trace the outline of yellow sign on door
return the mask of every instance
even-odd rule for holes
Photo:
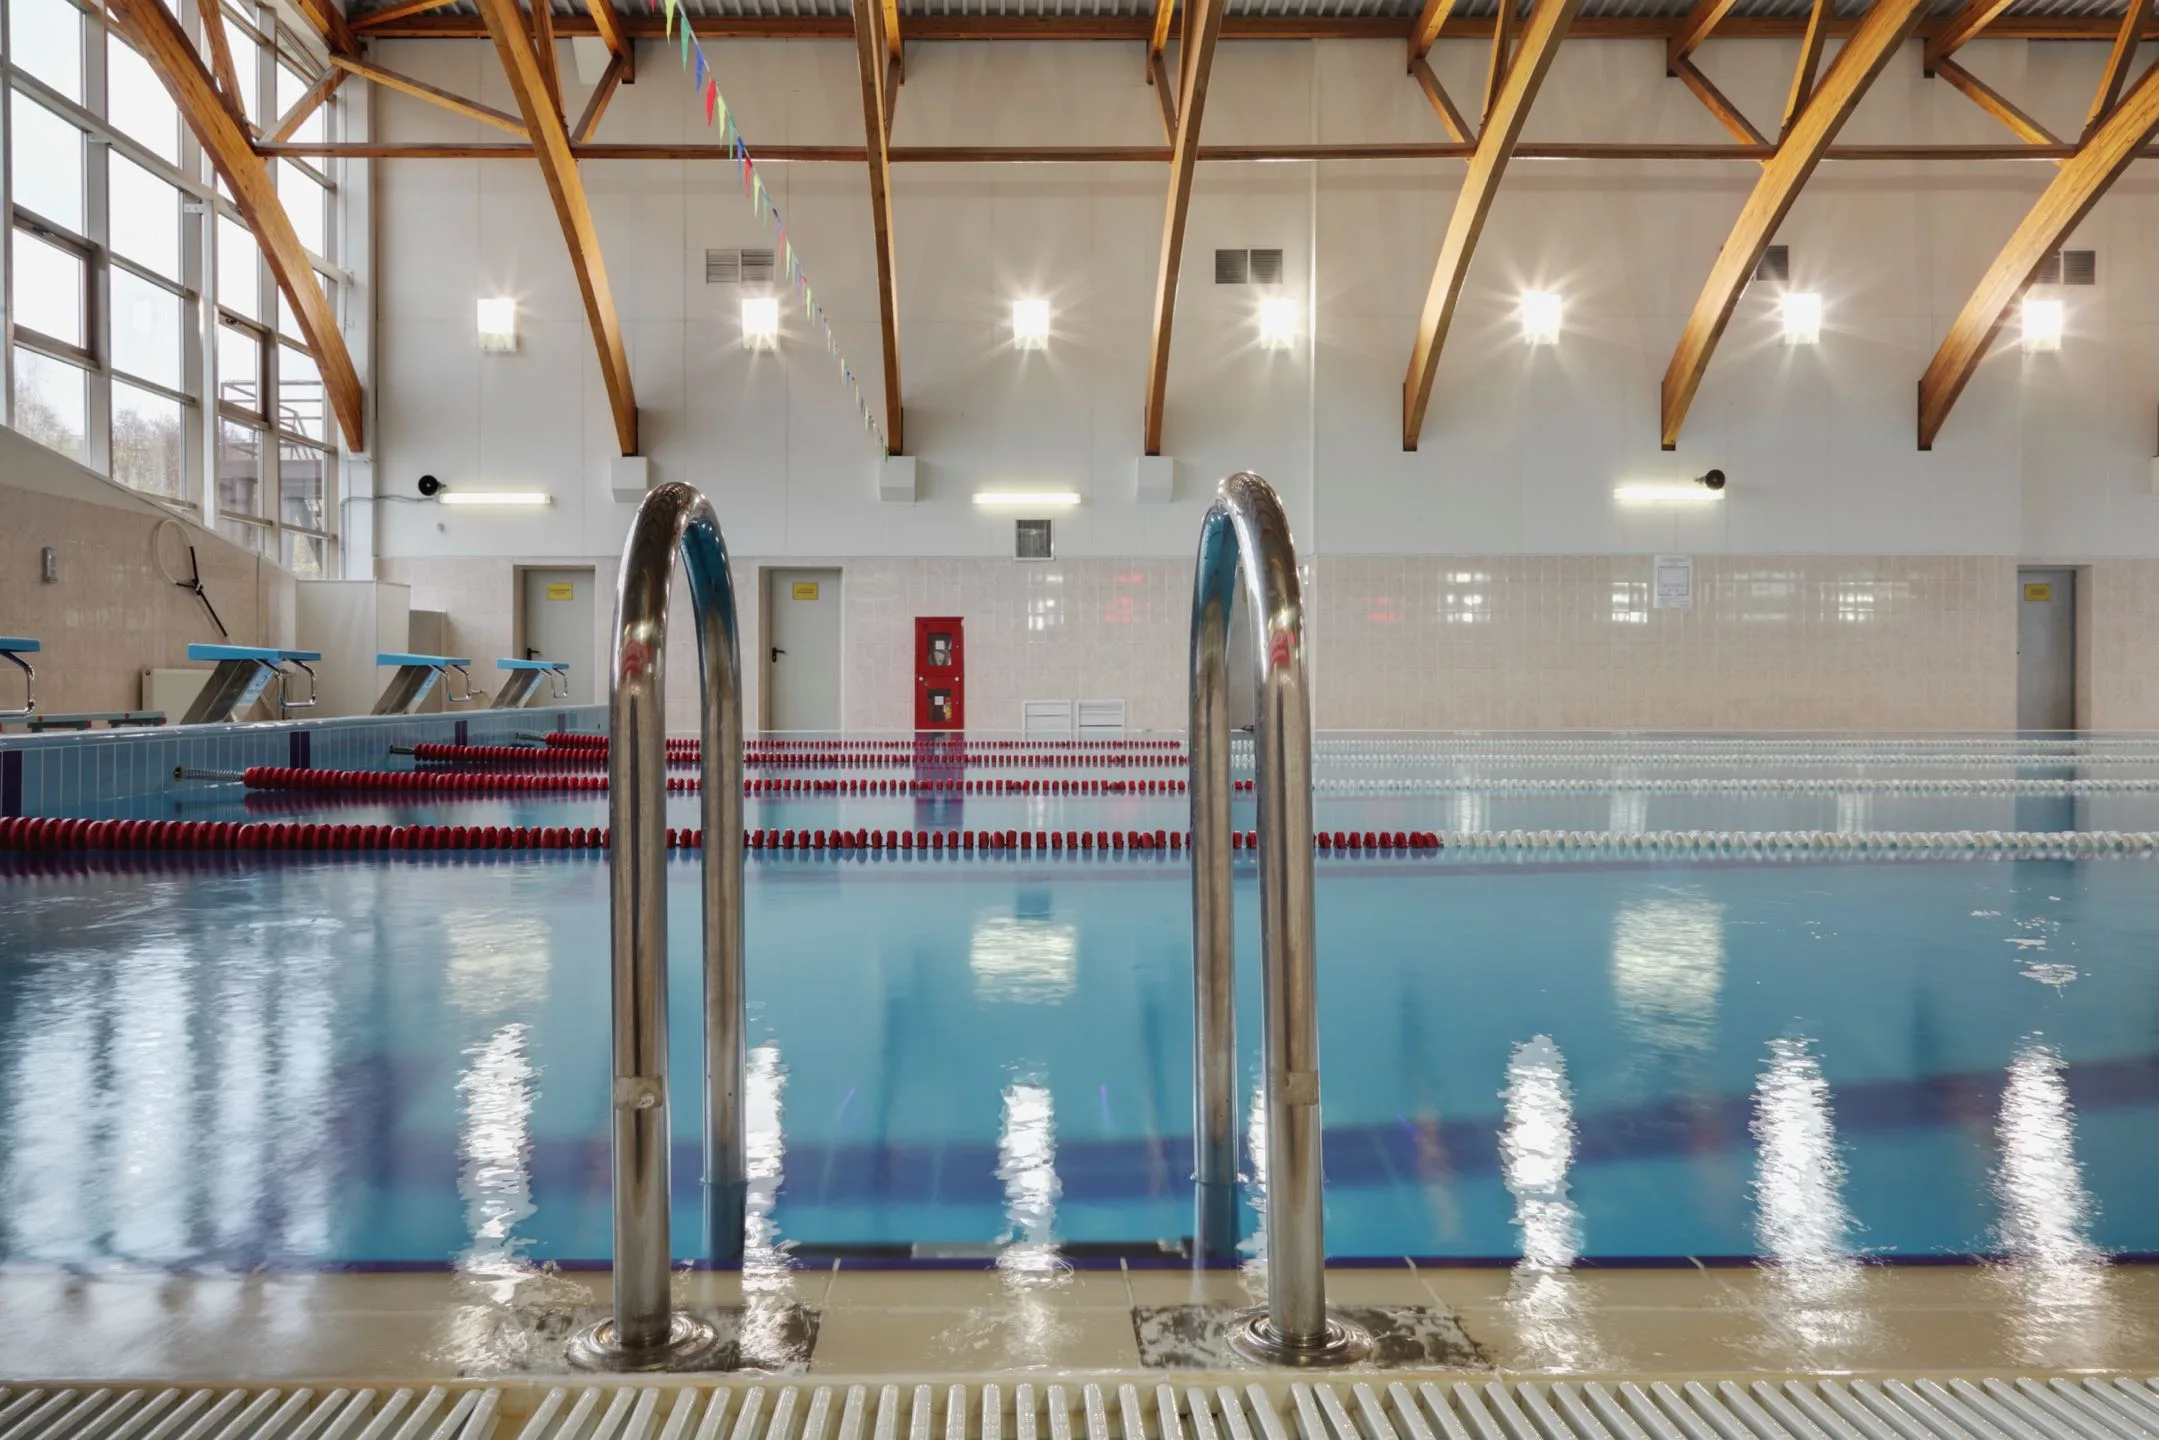
[[[2050,602],[2053,597],[2051,584],[2044,582],[2031,582],[2023,585],[2023,597],[2026,602],[2043,603]]]
[[[792,599],[798,601],[816,601],[819,597],[819,582],[792,582]]]
[[[574,584],[568,583],[554,582],[546,585],[545,597],[547,601],[570,601],[574,599]]]

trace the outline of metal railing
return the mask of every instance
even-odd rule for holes
[[[678,555],[686,568],[697,636],[701,682],[702,824],[706,1238],[715,1260],[741,1256],[746,1191],[743,912],[742,732],[736,609],[723,536],[709,501],[694,487],[670,482],[647,493],[634,518],[619,574],[611,677],[609,783],[612,982],[613,1316],[573,1336],[567,1354],[573,1365],[612,1370],[709,1369],[724,1361],[727,1345],[704,1320],[671,1310],[667,1004],[665,663],[669,605]]]
[[[1242,1354],[1265,1363],[1320,1365],[1352,1362],[1370,1349],[1363,1331],[1326,1313],[1312,838],[1311,715],[1303,649],[1301,584],[1286,516],[1273,489],[1259,476],[1240,472],[1222,481],[1203,525],[1197,557],[1191,636],[1190,777],[1194,935],[1195,1051],[1195,1169],[1198,1239],[1202,1252],[1223,1255],[1236,1246],[1237,1164],[1228,648],[1231,609],[1241,574],[1252,617],[1258,701],[1255,746],[1263,984],[1267,1306],[1234,1330],[1230,1342]]]

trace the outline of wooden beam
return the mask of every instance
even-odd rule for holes
[[[1478,147],[1450,141],[1200,146],[1196,159],[1202,163],[1391,161],[1396,162],[1469,161]],[[930,146],[891,146],[891,164],[1167,164],[1173,154],[1169,146]],[[1587,163],[1658,161],[1758,165],[1774,156],[1775,146],[1637,142],[1518,143],[1514,158]],[[1822,159],[1837,163],[2051,163],[2074,157],[2076,145],[2004,144],[1866,144],[1831,146]],[[267,157],[374,159],[532,159],[530,144],[499,142],[258,142],[255,153]],[[589,143],[573,149],[579,161],[735,161],[733,150],[712,143]],[[861,145],[759,146],[759,162],[862,165],[868,156]],[[2147,147],[2137,159],[2159,159],[2159,149]]]
[[[394,0],[394,2],[349,18],[350,26],[358,33],[370,33],[413,16],[445,8],[458,0]]]
[[[1684,419],[1719,338],[1774,234],[1844,122],[1908,36],[1927,0],[1874,0],[1856,35],[1842,48],[1790,133],[1771,156],[1717,257],[1677,345],[1662,384],[1662,445],[1675,448]]]
[[[516,0],[476,0],[530,135],[562,230],[590,324],[621,452],[625,455],[639,454],[639,420],[623,335],[590,209],[562,118],[548,101],[540,68]],[[157,3],[153,0],[130,0],[137,4]]]
[[[890,146],[885,124],[886,102],[884,91],[889,50],[879,32],[883,6],[874,0],[860,0],[853,6],[878,291],[886,415],[885,434],[889,454],[905,455],[896,265],[890,190]]]
[[[2089,138],[2118,101],[2142,36],[2152,18],[2154,0],[2129,0],[2085,124],[2083,136]]]
[[[606,46],[613,58],[622,63],[624,79],[634,84],[635,74],[635,57],[631,40],[611,0],[586,0],[586,7],[598,36]]]
[[[1426,58],[1419,56],[1411,61],[1410,72],[1417,81],[1450,136],[1458,143],[1473,144],[1475,139],[1463,117],[1445,90]]]
[[[1506,168],[1513,155],[1529,110],[1582,0],[1535,0],[1518,56],[1512,64],[1481,131],[1445,232],[1419,323],[1403,387],[1403,450],[1416,450],[1441,355],[1466,273]]]
[[[367,80],[523,138],[529,138],[527,127],[513,116],[418,80],[385,69],[354,57],[334,53],[329,57],[332,65]]]
[[[1993,23],[2015,0],[1965,0],[1964,4],[1929,38],[1924,46],[1922,60],[1924,73],[1931,77],[1939,60],[1952,56],[1955,51]]]
[[[294,0],[295,7],[306,19],[324,41],[332,55],[352,55],[357,53],[357,43],[338,0]]]
[[[620,54],[611,57],[572,133],[572,145],[583,146],[589,142],[617,89],[627,73],[628,65]]]
[[[553,24],[554,18],[551,0],[530,0],[530,24],[532,47],[543,83],[553,111],[559,118],[564,114]]]
[[[2011,303],[2019,297],[2046,256],[2058,248],[2159,129],[2159,67],[2143,74],[2093,133],[2062,166],[1984,274],[1950,328],[1920,381],[1918,401],[1918,449],[1930,449],[1953,407],[1991,343]]]
[[[1517,20],[1518,0],[1498,0],[1491,37],[1481,113],[1481,125],[1489,130],[1495,105],[1510,68],[1513,56],[1513,33]]]
[[[1686,60],[1724,19],[1735,4],[1737,0],[1698,0],[1667,42],[1667,73],[1678,74],[1678,63]]]
[[[897,0],[881,0],[884,43],[891,59],[904,65],[903,43],[901,31],[901,18]]]
[[[2059,145],[2063,143],[2036,120],[1954,60],[1944,58],[1936,61],[1934,74],[1974,101],[1979,107],[2029,143],[2043,145]]]
[[[1167,144],[1175,146],[1177,126],[1176,99],[1162,53],[1155,53],[1149,57],[1149,70],[1150,82],[1156,93]]]
[[[242,129],[252,134],[255,128],[245,113],[245,97],[249,92],[242,89],[238,79],[219,0],[197,0],[197,7],[205,44],[218,90],[225,107]]]
[[[1770,143],[1690,59],[1676,58],[1670,62],[1671,69],[1729,133],[1742,144],[1763,145]]]
[[[1176,0],[1156,0],[1151,29],[1147,41],[1150,70],[1152,74],[1152,61],[1164,53],[1176,8]]]
[[[171,11],[158,0],[111,0],[111,9],[131,42],[152,66],[227,189],[258,244],[316,362],[332,409],[349,449],[365,450],[363,398],[359,379],[331,307],[280,198],[266,162],[253,152],[251,138],[221,102],[213,79]]]
[[[289,140],[330,97],[346,78],[347,72],[333,67],[292,105],[266,138],[273,143]]]
[[[1177,125],[1170,156],[1170,173],[1163,238],[1158,265],[1143,417],[1143,453],[1152,456],[1161,454],[1167,381],[1176,297],[1203,116],[1211,79],[1212,61],[1222,29],[1226,0],[1185,0],[1191,28],[1186,44],[1185,78],[1177,109]]]
[[[1147,43],[1154,25],[1150,15],[1071,15],[957,13],[909,17],[908,42],[1031,42],[1052,41]],[[1240,13],[1224,17],[1223,40],[1303,41],[1344,39],[1400,41],[1404,28],[1399,15]],[[698,33],[706,39],[852,40],[852,21],[845,15],[732,15],[699,16]],[[2111,16],[2029,14],[2002,16],[1988,27],[1990,39],[2111,41],[2120,23]],[[353,22],[362,33],[383,38],[486,39],[486,30],[473,15],[432,13],[377,24],[366,14]],[[1668,42],[1684,21],[1660,16],[1604,15],[1579,18],[1569,38]],[[1788,42],[1803,39],[1809,19],[1798,15],[1727,16],[1717,29],[1717,38]],[[1488,39],[1496,27],[1495,17],[1456,14],[1445,24],[1444,39],[1468,42]],[[621,17],[625,32],[637,39],[665,38],[661,15],[634,11]],[[594,36],[599,33],[589,15],[557,17],[557,36]],[[1857,20],[1833,16],[1825,26],[1830,38],[1845,38],[1856,32]],[[1929,19],[1914,32],[1925,40],[1947,31],[1951,21]],[[2147,28],[2144,39],[2159,39],[2159,33]]]
[[[1779,129],[1780,140],[1787,136],[1814,90],[1821,57],[1829,30],[1836,19],[1834,0],[1812,0],[1806,27]]]
[[[1426,57],[1451,16],[1457,0],[1425,0],[1421,10],[1412,27],[1409,38],[1409,58],[1412,64]]]
[[[885,66],[884,109],[884,128],[888,143],[895,123],[897,102],[903,81],[903,66],[901,61],[888,55]]]

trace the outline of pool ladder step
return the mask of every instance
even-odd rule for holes
[[[1027,1440],[2159,1440],[2159,1381],[2116,1379],[1642,1381],[1354,1380],[1313,1384],[1273,1376],[1243,1383],[1053,1380],[830,1385],[786,1382],[485,1386],[289,1388],[58,1386],[0,1388],[0,1440]]]

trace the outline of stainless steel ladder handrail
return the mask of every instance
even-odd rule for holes
[[[1257,475],[1241,472],[1222,480],[1203,525],[1197,556],[1191,631],[1190,775],[1194,936],[1195,1054],[1195,1166],[1198,1242],[1203,1253],[1222,1255],[1235,1247],[1237,1166],[1230,748],[1227,651],[1231,608],[1241,573],[1252,617],[1258,700],[1255,746],[1263,984],[1267,1306],[1233,1331],[1230,1344],[1249,1358],[1272,1364],[1346,1364],[1369,1352],[1369,1340],[1359,1328],[1326,1314],[1312,838],[1311,709],[1305,669],[1301,586],[1287,518],[1273,489]]]
[[[706,1081],[705,1172],[707,1242],[715,1259],[740,1258],[746,1193],[743,920],[742,730],[737,615],[724,538],[710,503],[697,488],[671,481],[648,492],[632,523],[618,578],[610,704],[609,791],[612,982],[613,1316],[573,1336],[568,1359],[582,1367],[621,1370],[703,1369],[724,1361],[726,1344],[705,1321],[671,1310],[667,1002],[665,667],[669,606],[678,557],[686,569],[697,632],[701,688],[704,1037]]]

